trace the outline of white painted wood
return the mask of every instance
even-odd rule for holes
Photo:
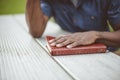
[[[16,23],[16,22],[13,17],[14,16],[8,15],[10,16],[0,16],[0,80],[72,80],[73,78],[66,73],[51,57],[47,54],[46,53],[36,42],[28,33],[28,32],[25,31],[20,24]]]
[[[110,52],[103,54],[89,54],[77,55],[61,56],[55,56],[53,57],[55,60],[56,61],[70,74],[76,79],[79,80],[79,79],[82,80],[120,80],[120,57]],[[59,26],[53,23],[49,22],[47,26],[46,30],[42,38],[36,39],[40,45],[42,45],[45,50],[47,51],[46,46],[45,48],[46,44],[45,37],[47,35],[57,36],[61,34],[66,34],[66,32],[60,29]]]
[[[50,26],[51,25],[51,27],[46,27],[46,29],[45,32],[44,32],[43,37],[40,38],[40,42],[39,39],[35,39],[41,46],[44,47],[44,49],[46,49],[46,46],[44,44],[46,44],[46,42],[45,42],[45,37],[46,35],[49,35],[49,34],[53,36],[58,36],[59,34],[56,34],[58,32],[58,33],[61,33],[61,34],[64,33],[65,34],[65,33],[68,34],[69,32],[67,32],[62,30],[62,32],[60,32],[61,30],[60,30],[60,27],[57,24],[55,24],[50,21],[48,22],[47,26]],[[17,21],[17,23],[24,25],[22,27],[24,27],[25,30],[28,32],[28,28],[25,21],[25,15],[24,14],[21,14],[21,15],[15,15],[13,16],[14,18]],[[72,75],[73,78],[74,78],[75,80],[79,80],[76,76],[74,76],[74,74],[72,74],[72,73],[68,72],[68,74]],[[55,31],[55,35],[53,31]],[[49,55],[52,56],[48,53]],[[54,27],[54,28],[51,28]],[[53,25],[55,25],[53,26]],[[53,29],[55,29],[53,30]],[[67,71],[65,70],[65,71]],[[58,63],[59,64],[59,63]],[[60,64],[61,65],[61,64]]]
[[[13,17],[13,18],[15,22],[21,26],[22,28],[28,32],[29,31],[27,25],[25,18],[25,14],[16,14],[11,16]]]
[[[74,76],[74,78],[82,80],[120,80],[120,57],[110,52],[106,52],[108,53],[100,54],[89,54],[77,55],[61,56],[54,56],[54,59],[69,73],[73,76]],[[65,32],[59,28],[57,27],[59,26],[53,23],[48,23],[48,25],[46,31],[43,36],[44,37],[36,40],[46,49],[45,44],[46,46],[45,35],[52,35],[56,36],[62,34],[60,33],[64,34],[65,33],[66,35],[66,32]],[[50,29],[51,27],[52,31]]]
[[[80,55],[64,56],[54,57],[62,66],[68,68],[66,69],[70,69],[67,71],[70,71],[77,77],[81,80],[120,80],[120,57],[115,55],[114,54],[109,52],[110,53],[102,54],[94,54]]]

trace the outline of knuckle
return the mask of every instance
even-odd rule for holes
[[[56,43],[60,43],[64,41],[65,39],[62,38],[58,40],[57,39]]]
[[[76,41],[75,43],[76,45],[79,44],[79,41]]]
[[[59,41],[56,41],[56,45],[57,44],[61,41],[57,40]]]
[[[67,40],[67,43],[71,43],[73,41],[71,40]]]
[[[67,44],[64,42],[60,44],[63,46],[65,46]]]
[[[69,41],[65,41],[64,43],[63,41],[63,45],[66,45],[70,43]]]
[[[74,42],[76,40],[73,38],[69,38],[70,43],[71,42]]]
[[[80,45],[79,44],[79,42],[77,41],[73,44],[76,46]]]

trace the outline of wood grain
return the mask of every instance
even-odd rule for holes
[[[59,56],[53,57],[54,61],[55,61],[68,73],[73,76],[75,80],[120,80],[120,57],[116,55],[115,54],[108,51],[106,54],[91,54],[77,55],[61,56]],[[45,48],[46,44],[45,37],[47,35],[55,36],[59,36],[61,34],[66,34],[70,32],[63,31],[58,25],[51,22],[48,22],[48,24],[45,32],[42,38],[36,39],[36,40],[47,52],[46,46]],[[24,15],[21,17],[16,16],[16,18],[20,23],[24,24],[24,27],[26,27],[25,24],[25,22],[23,22]],[[49,52],[48,53],[50,56]]]
[[[0,80],[64,80],[62,79],[69,80],[73,80],[73,78],[64,71],[44,50],[45,49],[41,48],[39,44],[29,35],[27,31],[26,32],[22,26],[21,28],[21,25],[17,23],[15,19],[14,19],[12,15],[8,15],[10,16],[0,16]]]

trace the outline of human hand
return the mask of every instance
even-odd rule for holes
[[[77,47],[75,46],[84,45],[88,45],[94,43],[99,37],[99,32],[95,31],[89,31],[87,32],[79,32],[71,34],[65,35],[63,35],[49,41],[50,45],[52,46],[61,47],[66,46],[68,48]]]

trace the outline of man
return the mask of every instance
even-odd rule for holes
[[[29,29],[30,32],[33,37],[41,37],[44,31],[49,18],[52,16],[54,17],[56,22],[59,24],[62,29],[72,32],[72,34],[67,35],[59,37],[53,40],[49,41],[53,47],[54,46],[60,47],[65,46],[68,48],[77,47],[75,46],[84,45],[88,45],[96,42],[100,42],[105,44],[107,45],[109,50],[113,51],[117,50],[118,47],[120,47],[120,0],[78,0],[27,0],[26,9],[26,18]],[[114,30],[116,31],[112,32],[109,32],[107,21],[109,21],[109,22]]]

